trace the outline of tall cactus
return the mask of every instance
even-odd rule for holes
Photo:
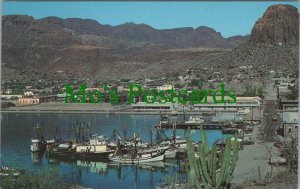
[[[221,161],[221,166],[220,171],[221,172],[217,173],[217,150],[216,145],[213,145],[210,151],[208,149],[207,139],[202,127],[200,129],[202,142],[199,146],[199,159],[195,159],[195,153],[194,148],[192,142],[192,138],[191,134],[190,129],[188,129],[187,138],[187,149],[188,161],[189,165],[187,169],[188,181],[190,187],[202,188],[207,189],[219,189],[223,188],[231,181],[236,162],[238,158],[239,144],[236,137],[232,145],[232,141],[228,138],[226,140],[225,150],[224,150]]]

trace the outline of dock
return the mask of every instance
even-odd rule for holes
[[[187,128],[194,129],[200,129],[201,127],[201,126],[206,130],[222,130],[222,129],[231,127],[231,125],[229,124],[223,124],[205,123],[200,123],[202,124],[196,123],[176,123],[176,130],[177,129],[189,129]],[[163,123],[159,125],[154,126],[157,128],[172,129],[175,125],[174,123]]]

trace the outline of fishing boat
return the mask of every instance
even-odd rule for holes
[[[106,138],[102,135],[98,135],[96,134],[92,136],[88,143],[75,143],[71,141],[66,141],[58,145],[57,147],[51,148],[48,150],[48,154],[53,157],[54,156],[60,157],[75,158],[79,158],[88,159],[92,158],[101,159],[107,158],[109,154],[113,153],[115,151],[108,147],[108,143]]]
[[[31,152],[37,152],[45,150],[46,144],[44,140],[44,138],[42,132],[42,128],[38,126],[37,125],[34,129],[36,134],[36,138],[32,139],[31,138],[31,143],[30,148]]]
[[[133,138],[128,139],[130,140],[125,140],[123,141],[125,146],[130,147],[134,147],[134,146],[142,148],[144,148],[148,147],[148,143],[142,142],[142,141],[138,134],[134,133],[134,134]]]
[[[53,135],[51,137],[47,138],[45,142],[46,142],[46,145],[47,149],[51,148],[56,147],[60,144],[61,140],[61,137],[59,133],[58,127],[56,126],[53,131]]]
[[[117,145],[117,141],[119,141],[119,145],[123,146],[125,148],[131,148],[135,147],[142,148],[146,148],[150,145],[149,144],[142,141],[138,134],[134,133],[134,136],[132,138],[126,139],[119,134],[118,135],[117,140],[111,141],[108,144],[108,146],[112,149],[116,149]],[[116,133],[118,133],[117,131]]]
[[[112,154],[109,156],[109,160],[114,162],[123,163],[130,163],[128,164],[137,163],[154,162],[159,161],[163,161],[165,157],[165,152],[164,150],[156,149],[151,149],[147,150],[142,150],[138,151],[135,153],[130,153],[122,155],[118,155]]]
[[[31,155],[32,162],[35,164],[40,164],[44,153],[44,151],[41,151],[37,152],[32,152]]]
[[[57,146],[51,148],[47,148],[47,153],[49,157],[62,157],[71,158],[75,158],[75,150],[77,145],[78,144],[72,141],[63,141]]]
[[[184,139],[179,139],[181,138],[180,136],[176,136],[174,140],[174,136],[172,139],[161,141],[163,142],[159,143],[160,146],[164,146],[169,145],[169,146],[181,149],[186,149],[187,145],[186,140]]]
[[[75,153],[79,156],[87,158],[90,157],[104,157],[114,152],[114,150],[112,150],[108,147],[108,143],[104,136],[95,134],[96,135],[92,135],[91,140],[90,138],[89,143],[77,145],[75,149]]]
[[[32,139],[31,142],[30,148],[31,152],[38,152],[43,150],[44,148],[45,150],[45,146],[43,142],[42,144],[42,141],[38,139]]]
[[[49,138],[51,139],[47,139],[46,142],[46,148],[49,149],[56,147],[60,144],[61,140],[58,140],[54,138]]]
[[[175,159],[176,157],[176,153],[177,155],[178,150],[173,148],[174,149],[169,149],[165,151],[165,158],[168,159]]]

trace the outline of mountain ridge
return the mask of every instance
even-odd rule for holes
[[[147,42],[161,44],[171,48],[203,47],[226,48],[233,48],[240,44],[233,43],[222,36],[221,33],[211,28],[204,26],[200,26],[196,28],[188,27],[165,29],[156,29],[149,25],[145,24],[137,24],[129,22],[115,26],[104,25],[95,20],[90,19],[72,18],[67,18],[65,19],[53,16],[38,19],[34,19],[32,16],[24,15],[5,15],[3,18],[4,28],[8,22],[14,23],[18,25],[23,23],[25,27],[26,24],[39,25],[39,24],[43,25],[48,24],[51,26],[69,29],[80,34],[84,34],[108,37],[120,40],[131,40],[139,42]],[[242,36],[243,40],[241,43],[248,39],[248,35]]]
[[[190,27],[158,30],[150,26],[143,24],[126,23],[118,26],[103,25],[94,20],[86,19],[63,19],[55,17],[49,17],[38,19],[28,16],[11,15],[2,17],[2,43],[3,47],[2,60],[6,68],[19,70],[24,68],[35,69],[41,73],[55,72],[59,70],[89,78],[99,78],[103,77],[116,78],[149,78],[170,73],[175,73],[189,68],[207,66],[229,68],[235,65],[263,65],[279,69],[288,69],[295,70],[299,63],[298,57],[299,53],[299,25],[298,21],[299,15],[297,8],[287,5],[274,5],[269,7],[263,15],[254,25],[250,35],[246,36],[236,36],[225,38],[218,32],[211,28],[203,26],[194,29]]]

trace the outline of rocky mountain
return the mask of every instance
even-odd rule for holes
[[[299,14],[297,8],[290,5],[275,5],[269,7],[264,14],[263,17],[258,20],[252,30],[249,42],[262,43],[276,45],[299,45]]]
[[[252,30],[248,41],[238,47],[218,58],[210,62],[213,63],[220,63],[224,65],[230,65],[234,64],[241,65],[265,65],[276,68],[280,68],[293,70],[298,68],[299,62],[299,13],[297,8],[293,6],[280,4],[281,5],[274,5],[269,7],[260,19],[255,24]]]

